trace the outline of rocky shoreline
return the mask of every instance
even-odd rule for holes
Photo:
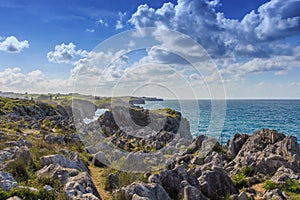
[[[0,199],[104,199],[139,200],[165,200],[172,199],[176,200],[229,199],[239,200],[254,199],[300,199],[300,150],[297,138],[279,133],[274,130],[264,129],[255,132],[251,135],[237,134],[224,145],[219,144],[216,140],[202,135],[195,138],[186,138],[187,144],[184,150],[169,157],[163,168],[138,174],[112,169],[109,163],[102,162],[108,155],[93,146],[83,145],[82,136],[76,132],[71,113],[63,107],[27,101],[1,98],[0,127]],[[150,126],[149,116],[154,117],[160,123],[164,123],[163,128],[152,127],[154,131],[148,134],[149,130],[145,128],[123,127],[114,120],[111,111],[106,112],[96,121],[88,125],[84,125],[80,128],[87,130],[97,125],[102,136],[110,144],[123,151],[146,154],[156,152],[168,147],[177,136],[182,135],[179,124],[186,121],[179,112],[168,110],[161,110],[150,113],[146,110],[132,107],[129,114],[135,123],[141,126]],[[105,175],[90,173],[92,168],[96,168]],[[101,184],[96,183],[101,178]],[[188,125],[181,128],[187,129]]]

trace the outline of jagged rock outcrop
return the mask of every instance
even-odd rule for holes
[[[227,144],[229,152],[228,152],[230,156],[235,157],[249,137],[249,135],[245,134],[235,134],[233,138],[228,141]]]
[[[297,173],[292,170],[293,169],[286,168],[283,166],[281,166],[273,176],[271,179],[274,183],[279,184],[285,185],[288,180],[300,180],[300,173]]]
[[[198,179],[202,193],[206,196],[212,199],[221,199],[225,197],[226,195],[231,194],[238,194],[238,191],[236,187],[233,183],[231,179],[223,168],[218,166],[213,166],[211,169],[203,171],[201,175]]]
[[[162,170],[159,177],[159,180],[164,189],[167,191],[171,198],[175,199],[179,199],[179,195],[181,191],[181,185],[182,181],[187,181],[188,184],[195,187],[195,188],[199,188],[199,183],[196,176],[190,171],[189,172],[186,170],[186,166],[182,165],[180,165],[171,170]]]
[[[254,169],[253,170],[252,175],[261,174],[265,176],[270,176],[274,175],[279,168],[283,166],[287,168],[291,169],[297,173],[300,173],[300,149],[297,140],[294,136],[286,136],[273,130],[266,129],[262,129],[262,131],[258,131],[248,138],[237,155],[229,166],[234,166],[228,168],[231,174],[235,174],[239,172],[243,168],[250,166]]]
[[[92,200],[101,199],[101,198],[90,176],[89,171],[80,158],[79,158],[77,153],[71,152],[67,159],[64,155],[60,154],[45,156],[41,157],[41,163],[44,167],[36,173],[38,176],[47,177],[52,177],[60,181],[64,186],[64,190],[66,193],[67,199],[90,199]]]
[[[137,182],[132,183],[132,184],[122,188],[122,192],[124,193],[124,200],[167,200],[171,200],[169,196],[162,186],[160,184],[152,183],[144,184],[146,183]]]
[[[73,152],[72,151],[67,159],[64,155],[60,154],[45,156],[41,157],[40,161],[42,166],[47,166],[51,164],[57,165],[56,164],[66,168],[71,168],[76,169],[80,171],[84,171],[87,172],[89,171],[82,161],[79,157],[77,153]]]
[[[69,177],[67,182],[64,187],[67,197],[67,199],[85,199],[96,200],[100,199],[100,196],[90,176],[87,172],[80,172],[75,176]]]
[[[280,189],[276,189],[267,191],[266,192],[262,198],[262,200],[285,200],[287,199],[282,193]]]

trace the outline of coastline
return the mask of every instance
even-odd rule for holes
[[[276,198],[283,199],[299,199],[300,157],[300,149],[296,138],[292,136],[286,136],[273,130],[263,129],[255,132],[251,135],[241,134],[236,134],[224,145],[219,144],[215,139],[202,135],[192,138],[186,137],[182,142],[181,150],[177,152],[169,152],[163,150],[179,147],[174,140],[189,134],[188,123],[179,113],[170,109],[153,110],[151,114],[159,119],[167,119],[163,129],[147,136],[147,129],[138,130],[139,136],[134,137],[135,129],[120,129],[110,111],[106,111],[98,120],[88,124],[83,123],[79,130],[72,118],[67,107],[16,99],[1,98],[1,130],[0,137],[2,144],[0,150],[0,195],[2,200],[14,196],[30,199],[45,199],[46,195],[48,199],[99,199],[104,198],[129,200],[139,198],[144,198],[152,200],[169,199],[241,199],[245,198],[268,199]],[[142,124],[148,121],[148,111],[141,108],[131,107],[130,114],[135,123]],[[159,152],[164,152],[167,159],[163,162],[155,159]],[[116,157],[117,152],[127,152],[126,160]],[[114,146],[113,151],[105,152],[106,144]],[[148,168],[150,163],[141,166],[143,160],[151,161],[152,167]],[[80,130],[90,130],[89,134],[80,133]],[[87,185],[89,189],[85,189],[75,185]],[[94,171],[104,174],[99,182],[100,175]],[[99,139],[99,133],[104,134]],[[101,126],[96,129],[98,122]],[[98,140],[104,135],[105,139]],[[185,123],[181,126],[177,123]]]

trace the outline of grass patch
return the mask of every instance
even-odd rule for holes
[[[290,199],[295,200],[293,199],[297,200],[300,199],[300,181],[296,180],[292,180],[290,179],[286,181],[286,184],[277,184],[270,180],[265,181],[264,186],[265,189],[268,190],[272,190],[278,188],[283,191],[288,195]]]
[[[21,198],[22,199],[39,200],[43,199],[44,200],[49,200],[64,199],[62,198],[58,198],[54,191],[49,193],[44,190],[34,191],[31,190],[27,188],[14,188],[9,191],[6,191],[0,190],[0,199],[6,199],[10,197],[17,196]]]

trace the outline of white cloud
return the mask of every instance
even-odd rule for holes
[[[140,5],[129,21],[133,25],[137,28],[146,27],[164,27],[184,33],[192,37],[204,47],[213,57],[228,56],[234,53],[248,57],[266,57],[271,56],[272,52],[264,51],[265,42],[277,41],[283,38],[299,34],[300,32],[300,15],[297,9],[300,5],[300,1],[288,0],[290,1],[272,0],[259,7],[257,11],[253,11],[249,13],[240,21],[226,18],[223,13],[216,13],[215,8],[220,5],[219,1],[193,0],[178,0],[177,4],[169,3],[165,3],[162,7],[157,9],[151,8],[146,4]],[[241,46],[247,47],[242,48]]]
[[[87,27],[86,31],[92,33],[96,32],[95,31],[95,29],[88,29]]]
[[[88,52],[84,50],[76,50],[76,45],[75,45],[72,43],[66,44],[62,43],[61,45],[57,45],[55,46],[55,50],[53,51],[48,52],[47,57],[49,62],[58,63],[72,63],[76,57],[77,58],[86,57],[88,54]]]
[[[118,19],[115,26],[115,29],[119,30],[117,29],[122,29],[124,27],[121,21],[119,20]]]
[[[38,70],[34,70],[28,73],[24,73],[20,68],[16,67],[17,68],[7,68],[0,72],[0,80],[1,90],[5,91],[24,92],[24,91],[41,93],[54,92],[71,92],[73,84],[72,79],[63,80],[61,79],[49,79],[44,75],[42,71]]]
[[[116,22],[115,29],[119,30],[117,29],[123,29],[124,27],[124,26],[123,22],[124,18],[127,14],[126,12],[122,13],[123,12],[118,12],[119,18]]]
[[[25,48],[29,48],[29,42],[26,40],[20,41],[14,36],[10,36],[6,38],[1,38],[0,40],[4,40],[0,42],[0,50],[3,51],[14,53],[18,53],[22,51]]]
[[[107,27],[108,27],[108,23],[103,19],[100,18],[96,23],[97,24]]]

